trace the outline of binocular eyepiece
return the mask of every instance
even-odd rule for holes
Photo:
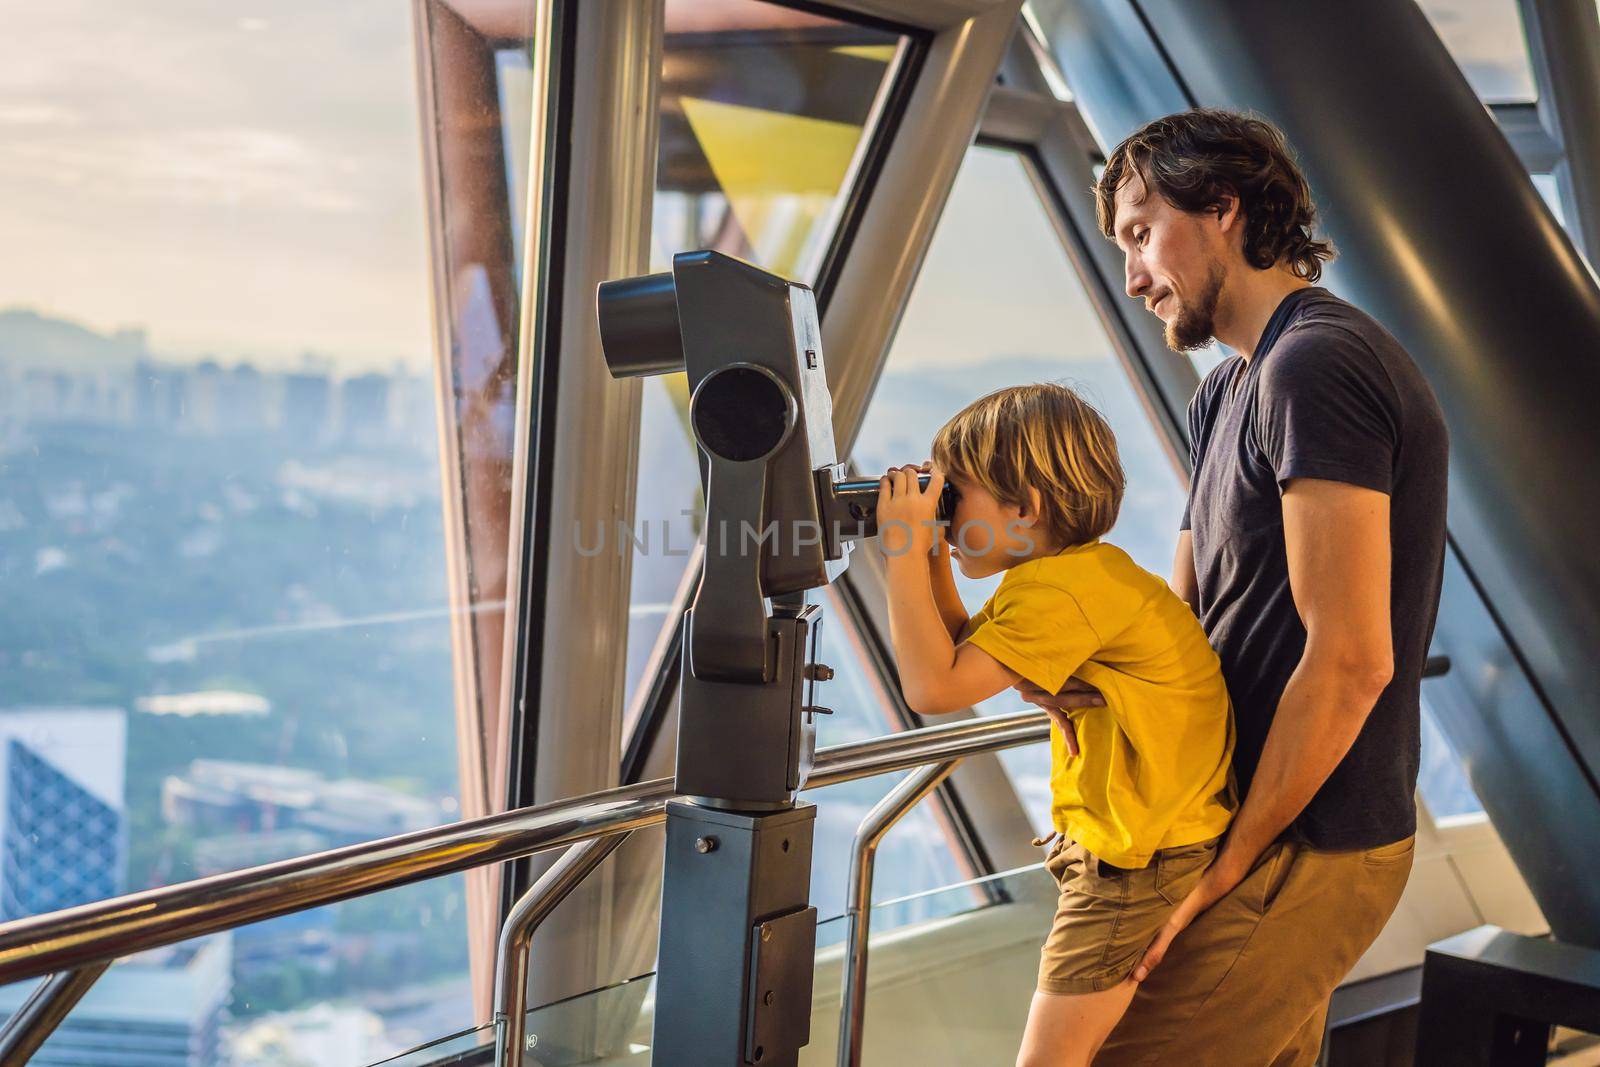
[[[852,540],[874,537],[879,532],[876,512],[880,488],[880,480],[876,478],[859,478],[834,482],[825,492],[824,513],[843,539]],[[946,481],[941,492],[936,512],[937,520],[942,523],[952,522],[957,495],[952,483]],[[932,478],[929,473],[918,473],[919,486],[925,491]]]

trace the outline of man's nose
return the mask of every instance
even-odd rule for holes
[[[1125,277],[1125,291],[1128,296],[1138,299],[1151,288],[1152,279],[1146,270],[1131,257],[1127,262]]]

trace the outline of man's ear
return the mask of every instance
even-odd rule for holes
[[[1220,231],[1225,235],[1230,235],[1235,226],[1242,229],[1244,219],[1240,207],[1240,201],[1237,195],[1223,193],[1217,204],[1212,209],[1217,217]]]

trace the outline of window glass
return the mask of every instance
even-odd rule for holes
[[[1430,702],[1424,697],[1421,712],[1421,746],[1418,788],[1430,814],[1436,819],[1483,814],[1482,805],[1467,779],[1460,758],[1441,730]]]
[[[460,817],[451,620],[476,618],[478,584],[453,600],[441,463],[415,26],[411,4],[375,0],[329,5],[290,0],[255,11],[161,0],[121,7],[67,1],[12,10],[0,47],[6,102],[0,109],[0,230],[28,256],[0,259],[0,586],[8,620],[0,636],[0,920],[434,825]],[[462,879],[450,878],[237,932],[229,950],[151,966],[182,972],[183,1008],[222,998],[241,1029],[263,1014],[338,1000],[389,1026],[391,1006],[428,1000],[469,1020]],[[477,323],[481,360],[453,368],[457,402],[486,412],[462,451],[510,462],[506,396],[516,312],[504,254],[457,256],[458,323]],[[151,983],[108,979],[95,1010],[150,1004]],[[504,159],[491,174],[506,199]]]
[[[1516,0],[1419,0],[1419,4],[1478,96],[1486,103],[1534,102],[1537,95],[1524,29]]]
[[[892,80],[898,35],[757,0],[723,0],[713,5],[686,0],[667,0],[662,76],[660,142],[651,247],[652,271],[669,271],[674,253],[710,247],[805,283],[813,282],[835,227],[880,97]],[[687,379],[681,374],[645,379],[633,538],[648,545],[633,555],[628,645],[627,698],[631,703],[688,562],[676,550],[698,536],[701,501],[696,453],[687,428]]]
[[[1452,548],[1446,554],[1439,618],[1430,653],[1449,657],[1452,667],[1444,675],[1423,679],[1422,749],[1418,788],[1423,801],[1435,819],[1483,814],[1484,809],[1470,782],[1471,768],[1465,765],[1450,738],[1452,731],[1463,729],[1478,718],[1509,723],[1529,711],[1542,717],[1545,713],[1533,688]]]
[[[1189,353],[1198,375],[1202,381],[1210,372],[1235,353],[1233,349],[1214,340],[1203,348]]]
[[[834,714],[817,717],[817,745],[823,747],[882,736],[893,729],[886,712],[889,699],[837,597],[830,588],[820,598],[825,618],[819,635],[818,660],[834,668],[835,678],[817,688],[817,699]],[[904,775],[882,775],[806,793],[805,799],[818,805],[810,899],[822,920],[844,913],[854,835],[862,820]],[[894,899],[949,885],[965,877],[950,850],[948,835],[940,825],[936,797],[927,797],[890,829],[878,849],[873,885],[874,901]],[[911,922],[949,913],[973,902],[958,894],[940,894],[912,900],[893,911],[892,923]]]
[[[899,37],[888,32],[754,0],[726,0],[710,6],[693,0],[668,0],[661,98],[661,127],[654,223],[656,269],[667,269],[674,252],[712,247],[800,281],[813,281],[880,94],[888,87]]]
[[[1116,433],[1128,484],[1118,523],[1106,539],[1126,550],[1142,566],[1165,578],[1169,572],[1185,498],[1181,479],[1064,250],[1039,195],[1028,161],[1010,149],[971,147],[956,180],[858,437],[853,459],[864,473],[880,473],[889,466],[926,459],[936,430],[968,402],[1004,385],[1050,380],[1072,385],[1101,410]],[[1049,826],[1049,748],[1040,744],[1001,753],[1037,825]],[[956,574],[968,610],[976,610],[999,583],[999,575],[976,583]],[[978,709],[985,714],[1023,709],[1015,695],[1001,694]]]
[[[533,113],[533,82],[531,40],[521,47],[497,49],[494,56],[497,84],[497,100],[500,112],[501,146],[505,161],[506,198],[510,221],[512,258],[515,275],[520,284],[523,244],[528,203],[528,172]]]

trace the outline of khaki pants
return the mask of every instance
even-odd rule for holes
[[[1097,1067],[1179,1064],[1190,1067],[1311,1067],[1320,1050],[1330,994],[1379,934],[1398,902],[1411,868],[1415,839],[1363,851],[1327,852],[1282,842],[1269,848],[1249,876],[1176,939],[1161,964],[1140,987],[1130,1007],[1094,1061]]]

